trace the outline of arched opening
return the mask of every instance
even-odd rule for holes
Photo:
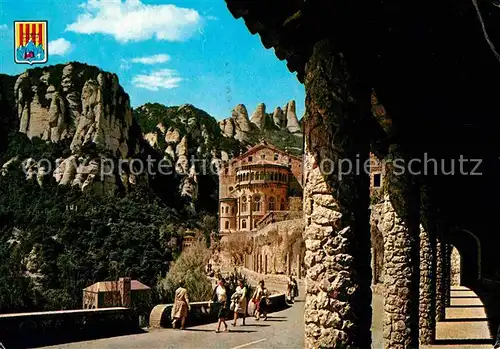
[[[271,211],[275,210],[275,199],[274,197],[270,197],[269,200],[268,206],[268,210]]]
[[[384,284],[384,245],[383,236],[379,229],[374,225],[371,226],[372,258],[372,284]]]
[[[254,198],[254,207],[253,211],[257,211],[258,212],[260,211],[261,203],[261,199],[260,195],[255,195]]]
[[[449,243],[454,246],[458,250],[460,257],[460,286],[474,286],[481,277],[481,247],[479,239],[471,232],[466,230],[455,230],[450,235]]]
[[[459,286],[460,284],[460,278],[461,262],[461,258],[460,254],[458,250],[455,246],[452,246],[451,257],[451,271],[450,269],[451,277],[451,286]]]
[[[225,224],[225,230],[228,230],[229,228],[229,221],[226,221]]]

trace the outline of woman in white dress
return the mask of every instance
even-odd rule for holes
[[[235,295],[237,295],[235,300],[234,313],[234,319],[233,326],[236,326],[237,320],[239,315],[241,316],[242,320],[242,325],[245,325],[245,322],[247,310],[247,299],[246,295],[247,291],[246,287],[244,285],[242,280],[238,280],[238,285],[235,291]]]

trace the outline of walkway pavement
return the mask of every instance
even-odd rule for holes
[[[454,349],[480,349],[493,347],[490,336],[484,308],[480,300],[474,292],[467,288],[462,286],[453,286],[451,290],[451,297],[450,306],[446,310],[446,316],[444,321],[438,322],[436,330],[436,344],[422,347],[422,349]]]

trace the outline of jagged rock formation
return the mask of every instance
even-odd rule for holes
[[[292,100],[287,104],[286,115],[286,126],[287,130],[291,133],[298,133],[302,132],[296,113],[296,107],[295,102],[296,101]]]
[[[120,85],[117,76],[88,65],[74,62],[68,64],[30,69],[16,77],[0,76],[0,108],[4,115],[0,121],[8,125],[10,131],[14,128],[31,139],[39,139],[61,145],[65,148],[64,155],[59,154],[56,162],[49,171],[39,164],[40,158],[36,156],[20,158],[4,164],[1,170],[4,175],[11,163],[25,161],[27,179],[35,179],[42,185],[48,172],[61,185],[79,186],[82,190],[91,189],[103,193],[114,193],[118,190],[128,190],[135,184],[148,182],[148,175],[134,176],[129,165],[121,165],[123,171],[119,171],[117,160],[153,155],[160,159],[169,160],[179,195],[194,200],[208,193],[198,193],[201,179],[196,176],[198,172],[210,173],[209,165],[225,160],[241,152],[243,148],[257,143],[264,136],[276,138],[271,143],[288,139],[287,116],[282,110],[277,125],[271,114],[266,114],[266,106],[262,103],[257,106],[250,121],[245,105],[239,104],[233,109],[230,117],[219,122],[203,111],[188,104],[177,107],[169,107],[148,103],[132,111],[128,96]],[[287,112],[294,113],[296,109],[287,107]],[[0,151],[6,148],[0,143]]]
[[[273,114],[273,121],[276,126],[280,128],[282,128],[285,122],[285,116],[282,109],[280,107],[276,107]]]
[[[266,117],[265,108],[266,108],[264,103],[260,103],[257,107],[253,113],[250,122],[257,126],[259,130],[261,130],[265,127],[266,123]]]
[[[36,179],[41,185],[47,175],[52,175],[59,184],[78,186],[83,190],[90,189],[103,193],[113,193],[123,186],[123,181],[116,176],[118,169],[115,161],[139,153],[141,141],[138,137],[137,126],[133,121],[129,98],[120,85],[116,75],[104,72],[95,67],[74,62],[66,64],[28,70],[16,77],[12,89],[12,96],[13,113],[18,117],[17,130],[31,139],[36,138],[50,142],[66,145],[66,156],[58,159],[53,165],[47,162],[42,163],[41,158],[17,159],[23,162],[27,180]],[[151,143],[159,142],[151,133],[146,139]],[[3,172],[9,165],[4,164]],[[126,169],[124,174],[128,176]]]
[[[218,123],[223,137],[232,138],[245,143],[253,144],[257,142],[262,138],[266,138],[266,133],[280,135],[280,137],[274,137],[277,139],[268,139],[273,144],[281,138],[285,138],[290,134],[302,137],[302,131],[301,124],[297,118],[295,101],[291,100],[282,108],[278,106],[274,110],[272,114],[267,114],[265,104],[261,103],[257,106],[249,122],[246,106],[239,104],[233,109],[231,117],[224,119]]]
[[[119,84],[118,77],[114,74],[102,72],[96,68],[84,66],[77,64],[67,64],[60,70],[29,70],[20,75],[15,82],[14,89],[15,100],[19,119],[19,131],[26,134],[30,138],[37,137],[55,142],[68,138],[71,139],[71,151],[76,152],[86,145],[93,144],[106,150],[117,156],[126,157],[129,151],[127,142],[132,124],[132,115],[128,96]]]
[[[152,146],[164,155],[161,155],[171,162],[171,169],[178,180],[178,193],[185,198],[191,208],[199,197],[198,192],[199,179],[197,174],[202,173],[210,174],[207,168],[211,160],[220,157],[220,141],[223,137],[215,119],[203,111],[188,104],[177,107],[166,107],[162,105],[148,103],[136,109],[134,113],[146,137],[151,134],[157,135],[159,141]]]

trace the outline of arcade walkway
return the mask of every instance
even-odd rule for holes
[[[452,286],[450,307],[446,308],[446,319],[438,323],[436,331],[437,344],[421,347],[424,349],[480,349],[487,348],[491,349],[493,346],[489,334],[485,311],[481,302],[474,292],[463,286]]]

